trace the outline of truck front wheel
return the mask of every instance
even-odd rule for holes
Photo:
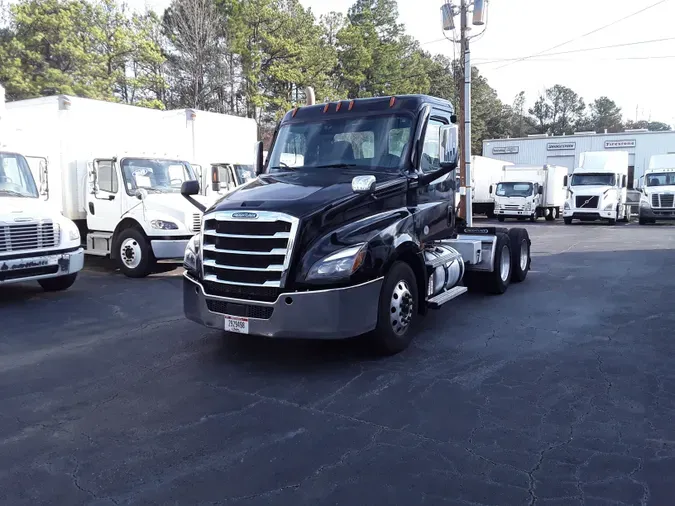
[[[38,282],[43,289],[48,292],[58,291],[62,291],[67,289],[71,287],[75,282],[77,277],[77,273],[71,274],[57,277],[38,280]]]
[[[134,228],[129,228],[121,231],[115,243],[118,250],[118,258],[120,269],[127,277],[138,278],[146,277],[151,271],[154,261],[149,243],[142,233]]]
[[[505,220],[505,216],[503,215],[498,215],[497,218],[499,222],[504,222]]]
[[[572,224],[572,218],[570,217],[564,217],[563,220],[565,225],[569,225]]]
[[[379,300],[377,325],[372,335],[373,341],[379,352],[385,355],[392,355],[400,352],[408,347],[413,338],[411,327],[417,315],[418,309],[418,292],[416,279],[413,271],[409,265],[403,262],[395,262],[385,277]]]

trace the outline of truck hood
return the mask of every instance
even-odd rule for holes
[[[615,187],[595,185],[583,185],[581,186],[571,186],[570,188],[571,192],[575,195],[596,196],[602,196],[608,190],[615,190]],[[608,195],[611,192],[607,192]]]
[[[356,200],[360,196],[353,193],[351,183],[352,179],[360,173],[346,172],[334,169],[318,169],[310,171],[302,171],[263,175],[225,196],[206,212],[244,208],[254,210],[265,210],[282,212],[298,217],[307,216],[331,204],[347,201],[352,198]],[[403,178],[397,174],[384,174],[372,173],[377,179],[378,184]]]
[[[661,185],[659,186],[646,186],[644,187],[648,195],[655,194],[668,193],[666,194],[675,193],[675,185]]]
[[[0,222],[6,222],[11,223],[17,221],[21,221],[51,219],[55,221],[61,218],[61,214],[54,203],[52,202],[34,198],[10,197],[0,196]]]
[[[165,214],[174,218],[182,223],[193,223],[193,219],[194,215],[201,215],[200,211],[184,198],[180,193],[160,194],[148,194],[144,200],[145,210],[149,213],[155,212]],[[208,198],[201,195],[198,195],[193,198],[203,204],[208,205]]]

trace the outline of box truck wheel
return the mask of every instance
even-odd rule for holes
[[[38,280],[38,282],[43,289],[48,292],[57,291],[62,291],[67,289],[71,287],[75,282],[77,278],[77,273],[73,273],[68,275]]]
[[[135,228],[127,228],[120,232],[115,243],[118,250],[118,259],[121,271],[128,277],[137,278],[141,278],[147,276],[151,271],[154,261],[149,242],[141,232]]]
[[[564,217],[563,220],[565,225],[569,225],[572,224],[572,218],[570,217]]]
[[[527,230],[523,228],[511,228],[508,233],[510,241],[511,253],[511,266],[512,272],[510,281],[515,283],[524,281],[530,269],[531,262],[530,249],[531,242]]]
[[[550,208],[547,210],[547,214],[545,216],[545,220],[548,221],[554,221],[556,217],[555,214],[555,210],[554,208]]]
[[[390,355],[400,352],[407,348],[413,338],[411,326],[418,312],[418,292],[416,278],[412,269],[406,262],[395,262],[385,277],[379,300],[377,325],[372,334],[372,340],[377,349],[381,354]]]
[[[504,222],[505,220],[505,216],[501,215],[498,215],[497,218],[499,222]]]

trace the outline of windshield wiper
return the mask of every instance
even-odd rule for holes
[[[21,197],[30,197],[30,195],[23,194],[23,193],[12,190],[0,189],[0,194],[4,194]]]
[[[313,167],[315,168],[354,168],[359,166],[357,164],[341,163],[336,163],[335,164],[331,164],[319,165]]]

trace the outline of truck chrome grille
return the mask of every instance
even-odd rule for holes
[[[201,230],[201,215],[197,213],[196,212],[193,216],[193,231],[198,234]]]
[[[8,224],[0,223],[0,252],[12,252],[28,250],[33,250],[56,247],[60,242],[60,227],[48,220],[40,222],[13,224]]]
[[[272,212],[252,212],[229,211],[216,212],[205,217],[204,224],[202,250],[203,259],[204,289],[208,294],[249,300],[275,300],[280,288],[284,286],[298,226],[298,219],[288,215]],[[273,289],[271,293],[260,293],[259,289]],[[213,290],[214,286],[219,286],[218,290]],[[238,219],[237,215],[246,216]]]
[[[598,208],[599,200],[599,196],[576,196],[576,207],[578,208],[593,209]]]
[[[675,195],[671,194],[665,194],[652,194],[652,207],[671,208],[675,207]]]

